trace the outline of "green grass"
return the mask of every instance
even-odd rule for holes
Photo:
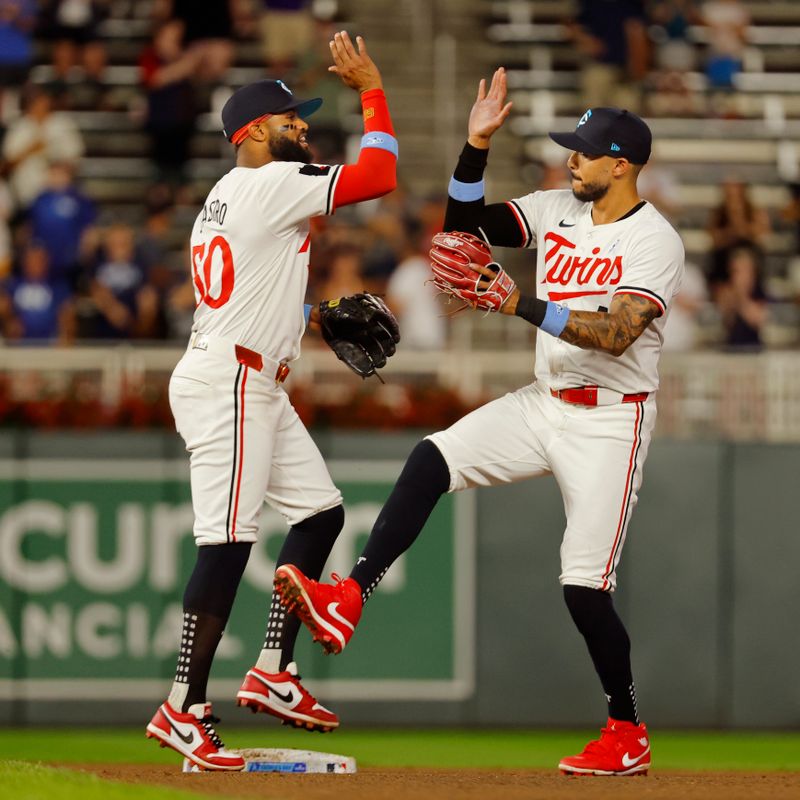
[[[564,732],[555,731],[373,730],[345,730],[324,736],[269,726],[262,729],[220,729],[229,747],[285,747],[326,751],[355,756],[360,766],[554,768],[560,757],[579,751],[588,739],[597,736],[597,731]],[[653,736],[653,755],[655,768],[677,770],[699,770],[800,771],[800,733],[718,733],[657,731]],[[166,763],[179,764],[179,757],[172,751],[160,749],[139,730],[35,729],[0,729],[0,751],[7,759],[72,763]]]
[[[171,789],[119,783],[103,780],[94,775],[49,767],[36,763],[13,761],[0,761],[0,786],[2,790],[2,797],[15,800],[74,800],[79,797],[83,800],[198,800],[198,794]]]

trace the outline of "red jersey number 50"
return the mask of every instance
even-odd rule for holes
[[[234,270],[233,259],[230,247],[225,238],[218,235],[211,240],[206,251],[206,242],[192,247],[192,270],[194,283],[200,297],[198,304],[203,303],[212,308],[218,308],[228,302],[234,287]],[[219,274],[219,293],[216,297],[211,295],[212,281],[212,266],[216,254],[221,270]]]

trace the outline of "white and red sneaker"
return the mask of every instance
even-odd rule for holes
[[[237,705],[244,707],[248,707],[254,712],[261,712],[271,714],[294,726],[322,732],[332,731],[339,726],[338,716],[323,706],[302,686],[295,661],[287,665],[286,670],[278,673],[266,673],[254,667],[249,670],[237,695]]]
[[[282,604],[291,612],[295,613],[311,632],[314,640],[320,642],[328,653],[340,653],[351,638],[362,612],[361,590],[357,582],[350,578],[343,580],[336,574],[331,574],[336,584],[324,584],[308,578],[296,567],[288,564],[278,567],[275,574],[274,585]]]
[[[615,720],[609,717],[607,727],[602,729],[600,739],[589,742],[582,753],[562,759],[558,766],[563,774],[613,776],[646,775],[651,763],[650,742],[645,724],[636,725],[630,722]]]
[[[226,750],[213,725],[220,720],[211,715],[211,703],[190,705],[188,712],[184,713],[175,711],[168,702],[163,702],[146,728],[146,737],[159,740],[161,747],[169,747],[186,757],[203,770],[216,770],[235,771],[242,770],[245,765],[244,759],[239,755]]]

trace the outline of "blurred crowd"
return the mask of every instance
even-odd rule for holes
[[[337,26],[336,3],[305,0],[218,0],[200,5],[189,0],[152,0],[146,21],[149,34],[134,57],[136,81],[111,80],[116,59],[111,38],[102,34],[126,0],[0,0],[0,335],[5,342],[74,342],[118,339],[185,340],[195,305],[185,249],[191,220],[200,199],[189,168],[195,133],[202,115],[217,113],[232,89],[227,85],[238,42],[259,42],[264,74],[286,80],[299,95],[324,97],[322,109],[312,118],[310,137],[316,162],[344,162],[359,131],[347,128],[355,99],[328,70],[328,41]],[[737,113],[734,82],[746,56],[748,13],[741,0],[579,0],[565,28],[580,57],[581,90],[584,106],[621,105],[649,116],[734,117]],[[406,348],[437,349],[445,345],[447,321],[430,287],[423,288],[428,276],[427,250],[431,235],[442,226],[446,197],[417,197],[402,187],[388,197],[314,221],[309,301],[365,290],[381,292],[400,316]],[[710,246],[707,257],[688,264],[685,285],[671,312],[666,348],[685,351],[698,345],[698,329],[711,315],[722,328],[722,343],[733,348],[760,348],[772,305],[764,270],[765,244],[775,223],[800,226],[800,187],[792,185],[792,199],[777,221],[758,205],[743,179],[731,174],[721,183],[719,204],[711,210],[705,226]],[[138,220],[116,217],[98,197],[89,196],[79,180],[87,146],[78,121],[83,112],[122,114],[135,121],[150,158],[150,182]],[[641,175],[641,192],[674,221],[681,214],[681,192],[676,175],[655,160]],[[564,154],[559,149],[536,173],[540,189],[565,186]],[[692,92],[691,76],[703,70],[712,92]],[[691,38],[697,29],[705,31],[702,49]],[[45,65],[34,82],[32,70]]]
[[[738,0],[576,0],[573,14],[564,18],[565,30],[577,53],[581,99],[583,107],[616,106],[630,109],[648,118],[739,119],[741,95],[735,91],[737,77],[745,68],[747,58],[758,60],[758,51],[749,46],[748,31],[751,21],[747,4]],[[800,295],[797,284],[800,249],[800,229],[796,234],[795,250],[776,281],[772,298],[765,268],[768,241],[774,227],[800,224],[800,184],[787,180],[789,200],[772,221],[767,210],[759,205],[745,179],[734,172],[720,174],[717,204],[709,210],[704,226],[709,252],[688,258],[683,288],[672,309],[665,333],[665,351],[686,351],[708,342],[733,350],[756,350],[765,345],[765,332],[775,300],[787,300],[795,306]],[[639,179],[640,193],[680,228],[682,210],[680,181],[674,172],[653,158]],[[542,189],[566,185],[559,151],[548,149],[540,169]]]
[[[186,340],[195,304],[185,249],[190,221],[199,199],[187,169],[200,114],[217,113],[232,89],[226,84],[237,40],[260,41],[266,75],[287,80],[297,94],[325,99],[312,121],[311,143],[317,163],[343,162],[349,138],[342,121],[358,101],[327,69],[330,62],[328,43],[337,26],[336,3],[315,3],[316,14],[307,0],[218,1],[199,6],[188,0],[157,0],[152,5],[149,39],[137,54],[137,85],[125,88],[108,80],[111,41],[100,34],[113,6],[109,0],[0,0],[0,154],[0,335],[7,343],[128,340]],[[408,346],[435,349],[444,345],[445,329],[432,292],[418,288],[427,280],[427,243],[444,219],[443,198],[415,198],[401,189],[389,198],[315,222],[309,297],[316,300],[367,289],[385,294],[404,319]],[[84,112],[122,112],[134,118],[148,141],[152,180],[145,199],[143,221],[117,219],[84,191],[78,177],[86,149],[78,118]],[[50,59],[44,80],[30,80],[38,51]]]

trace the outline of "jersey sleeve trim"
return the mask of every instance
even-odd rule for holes
[[[639,287],[627,286],[618,286],[614,292],[614,296],[621,294],[630,294],[643,297],[650,300],[659,306],[662,314],[666,313],[666,304],[660,296],[650,290]]]
[[[335,190],[341,171],[341,165],[335,165],[332,170],[327,194],[325,214],[328,215],[332,214],[334,210],[334,206],[333,206]]]
[[[511,200],[506,202],[516,218],[522,233],[523,242],[520,246],[524,248],[530,244],[533,238],[532,232],[529,224],[521,208],[514,200]]]

